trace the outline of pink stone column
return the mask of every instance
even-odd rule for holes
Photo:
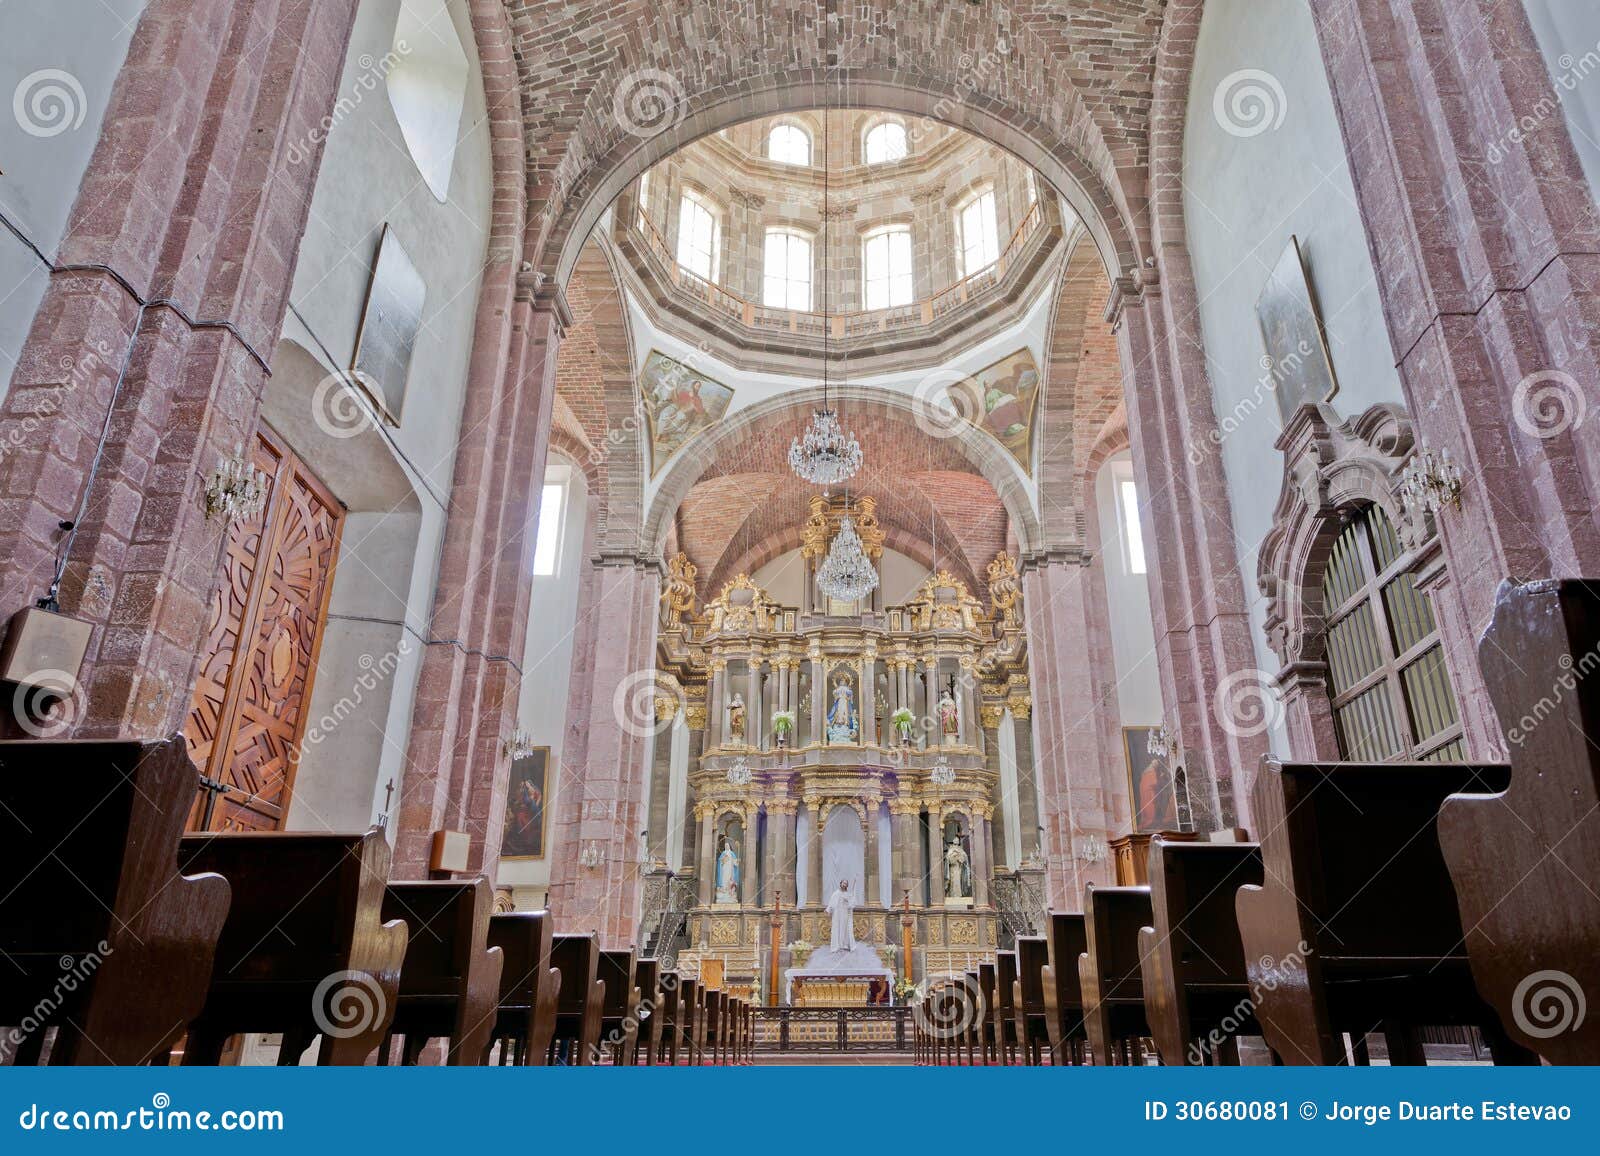
[[[590,562],[592,599],[585,612],[593,620],[592,661],[585,683],[574,682],[568,711],[572,726],[585,729],[587,737],[581,764],[571,766],[561,810],[570,817],[570,839],[555,866],[563,884],[558,904],[552,895],[552,908],[561,927],[574,931],[596,930],[607,947],[624,947],[635,941],[640,893],[639,832],[644,829],[644,783],[649,745],[658,722],[654,715],[654,662],[660,578],[659,567],[630,556],[603,555]],[[601,862],[592,868],[575,864],[571,850],[592,844],[600,848]]]
[[[1080,555],[1063,554],[1023,560],[1024,607],[1033,685],[1033,752],[1038,784],[1040,821],[1043,826],[1047,892],[1051,905],[1062,910],[1080,910],[1085,883],[1110,883],[1109,863],[1085,864],[1076,857],[1075,847],[1085,836],[1107,841],[1116,835],[1112,812],[1113,751],[1103,750],[1098,715],[1106,706],[1097,699],[1089,662],[1087,572]]]
[[[1311,6],[1407,406],[1423,446],[1448,450],[1463,472],[1461,508],[1445,510],[1438,521],[1449,578],[1432,595],[1471,757],[1503,757],[1504,746],[1479,674],[1474,650],[1502,578],[1600,574],[1600,442],[1593,433],[1594,410],[1600,403],[1600,229],[1592,193],[1578,160],[1558,94],[1521,4],[1462,4],[1428,0],[1312,0]]]
[[[333,109],[356,5],[353,0],[268,0],[223,4],[202,0],[154,0],[142,14],[111,95],[99,141],[77,192],[51,280],[23,348],[0,417],[0,484],[0,613],[6,615],[50,593],[62,520],[77,522],[59,595],[62,609],[94,626],[74,720],[78,737],[165,736],[182,727],[220,565],[223,527],[205,518],[201,497],[206,477],[221,459],[253,441],[261,391],[278,337],[322,152],[319,123]]]

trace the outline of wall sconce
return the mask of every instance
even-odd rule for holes
[[[728,782],[733,785],[742,787],[748,785],[753,780],[753,773],[745,756],[739,755],[727,770],[726,777]]]
[[[941,753],[936,759],[930,773],[930,780],[935,786],[946,787],[956,783],[956,773],[947,756]]]
[[[247,521],[259,516],[265,504],[268,480],[265,474],[244,458],[242,446],[237,446],[233,457],[220,460],[217,467],[207,478],[204,493],[205,514],[208,521],[221,517],[225,522]]]
[[[1404,467],[1398,493],[1407,505],[1421,508],[1437,517],[1446,505],[1459,510],[1462,487],[1460,470],[1450,457],[1448,449],[1441,449],[1436,455],[1433,450],[1419,449]]]
[[[513,761],[528,757],[534,752],[533,736],[525,730],[519,728],[503,744],[504,753]]]
[[[581,867],[592,869],[599,867],[602,861],[601,852],[597,841],[591,840],[581,851],[578,860]]]
[[[1099,837],[1093,834],[1073,837],[1075,858],[1082,862],[1091,864],[1101,862],[1107,857],[1107,848],[1105,842]]]
[[[1176,737],[1164,723],[1149,733],[1147,741],[1147,753],[1153,757],[1168,763],[1175,761],[1179,749]]]

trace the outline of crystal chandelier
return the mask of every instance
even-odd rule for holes
[[[830,278],[824,277],[822,287],[823,339],[822,404],[814,413],[804,435],[793,438],[788,456],[791,467],[800,478],[809,483],[825,487],[841,483],[855,475],[862,465],[862,450],[853,433],[847,433],[841,428],[837,411],[829,403],[829,374],[831,319],[829,300]],[[830,215],[828,207],[829,187],[828,108],[825,102],[823,117],[823,194],[822,204],[823,254],[830,253]]]
[[[956,773],[947,756],[941,753],[935,761],[930,773],[930,780],[934,785],[942,787],[953,785],[956,780]]]
[[[269,480],[265,474],[245,458],[242,447],[236,447],[233,458],[219,460],[217,467],[207,478],[204,494],[204,503],[207,521],[218,517],[228,522],[252,520],[260,514],[265,505]]]
[[[745,756],[739,756],[727,770],[726,777],[729,783],[736,786],[744,786],[750,784],[754,775]]]
[[[862,450],[853,433],[847,434],[841,429],[836,410],[826,406],[815,411],[803,437],[797,436],[792,441],[788,456],[791,467],[798,476],[814,485],[829,486],[847,480],[858,471],[862,463]],[[826,399],[826,381],[823,393]]]
[[[862,541],[849,514],[841,519],[839,531],[830,546],[826,557],[818,569],[816,580],[819,588],[829,597],[842,602],[858,602],[872,592],[879,584],[879,576],[865,553]]]

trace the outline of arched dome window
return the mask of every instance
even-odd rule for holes
[[[863,139],[863,159],[866,164],[871,165],[896,162],[905,158],[908,154],[906,131],[899,121],[883,121],[869,128]]]
[[[863,300],[866,310],[884,309],[910,304],[913,298],[912,241],[910,227],[903,225],[894,225],[871,231],[862,240]]]
[[[714,283],[719,280],[721,236],[720,229],[720,214],[710,201],[691,190],[685,190],[681,197],[676,252],[678,264],[697,276]]]
[[[769,159],[779,163],[808,167],[811,163],[811,138],[804,128],[791,122],[783,122],[774,126],[769,133],[767,140],[767,155]]]
[[[957,242],[963,277],[970,277],[998,261],[999,251],[995,199],[992,187],[986,187],[961,204],[956,213]]]
[[[808,312],[812,309],[812,242],[809,234],[790,228],[771,228],[766,231],[763,273],[763,304],[769,307]]]

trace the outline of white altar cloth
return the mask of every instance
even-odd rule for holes
[[[877,949],[868,944],[858,942],[854,950],[848,952],[836,951],[826,946],[815,948],[803,966],[785,969],[785,1004],[792,1003],[793,980],[797,977],[815,977],[840,976],[884,978],[888,981],[892,990],[894,971],[884,966]]]

